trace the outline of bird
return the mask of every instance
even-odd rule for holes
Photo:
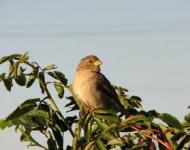
[[[110,110],[114,112],[122,112],[124,109],[123,105],[121,104],[118,96],[115,90],[108,79],[101,73],[101,69],[100,67],[103,63],[97,56],[93,55],[89,55],[81,59],[77,67],[72,84],[72,87],[74,94],[80,102],[82,104],[83,110],[86,113],[92,112],[96,109],[101,108]]]

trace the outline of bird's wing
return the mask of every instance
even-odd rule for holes
[[[109,81],[103,74],[98,72],[98,76],[96,77],[98,77],[98,81],[97,88],[99,89],[105,94],[109,97],[110,97],[111,104],[115,104],[116,109],[120,111],[122,111],[123,107],[121,104],[117,94],[115,90]]]

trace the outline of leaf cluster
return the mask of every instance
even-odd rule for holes
[[[51,64],[44,67],[41,67],[38,63],[29,61],[28,53],[23,54],[15,54],[3,57],[0,60],[0,64],[8,64],[8,71],[0,73],[0,83],[3,83],[8,92],[12,90],[14,83],[22,87],[30,88],[33,84],[37,83],[41,90],[43,97],[39,98],[33,97],[35,98],[28,99],[21,103],[10,115],[5,118],[0,120],[0,128],[4,129],[8,127],[15,127],[15,130],[21,132],[20,140],[28,143],[29,146],[37,146],[47,150],[63,150],[65,146],[67,149],[80,150],[101,149],[99,150],[114,149],[124,149],[145,150],[149,149],[172,150],[190,149],[190,114],[188,114],[184,117],[185,121],[181,122],[173,115],[166,113],[158,113],[156,110],[144,111],[141,98],[137,96],[128,96],[127,89],[117,86],[113,86],[115,89],[121,102],[125,109],[125,115],[114,113],[109,110],[101,109],[97,109],[90,113],[73,116],[68,115],[71,112],[78,114],[76,111],[81,112],[82,105],[72,91],[72,86],[69,86],[65,75],[61,72],[56,70],[56,66]],[[63,99],[68,102],[65,106],[68,114],[63,114],[57,106],[56,99]],[[47,141],[47,145],[43,145],[32,136],[34,132],[42,135]],[[65,132],[69,132],[72,137],[72,144],[64,146],[65,136],[64,137]],[[53,97],[48,86],[52,84],[57,94],[57,97]],[[70,96],[63,98],[66,90],[70,92]]]

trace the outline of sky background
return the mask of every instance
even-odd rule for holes
[[[120,85],[128,89],[130,95],[139,95],[142,99],[145,110],[155,109],[160,112],[167,112],[176,116],[182,121],[184,115],[189,111],[186,106],[190,105],[190,71],[189,67],[190,61],[190,0],[181,1],[175,0],[161,0],[157,1],[149,0],[122,0],[118,1],[112,0],[101,0],[91,1],[87,0],[75,1],[58,0],[58,1],[43,0],[39,1],[35,0],[31,1],[21,0],[0,0],[0,57],[16,53],[20,53],[29,52],[32,60],[38,61],[43,67],[47,64],[56,64],[59,70],[63,71],[71,83],[76,66],[81,58],[87,55],[92,54],[97,55],[104,63],[101,70],[114,85]],[[0,118],[6,117],[19,104],[24,100],[28,98],[41,96],[37,85],[30,89],[26,89],[15,86],[11,93],[6,91],[4,87],[0,83]],[[25,144],[19,141],[19,134],[15,133],[13,128],[4,131],[0,131],[0,149],[5,150],[17,149],[22,150],[27,150]],[[60,110],[65,103],[64,101],[58,101]],[[0,66],[0,73],[5,69]],[[29,150],[36,150],[36,148],[30,148]],[[70,141],[68,137],[66,143]]]

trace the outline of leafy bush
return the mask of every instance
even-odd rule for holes
[[[126,112],[124,116],[110,112],[109,110],[97,109],[88,114],[82,114],[74,116],[70,116],[62,114],[54,100],[58,98],[63,99],[65,91],[69,92],[70,96],[66,98],[68,102],[65,106],[70,111],[80,111],[80,103],[75,97],[72,91],[72,86],[67,84],[68,82],[64,74],[56,69],[55,65],[49,65],[45,67],[41,67],[38,63],[29,61],[28,53],[23,54],[15,54],[3,57],[0,60],[0,65],[6,63],[10,66],[7,72],[0,73],[0,82],[3,83],[7,90],[11,91],[14,81],[20,86],[24,86],[29,89],[37,81],[43,95],[45,95],[41,98],[36,98],[36,97],[26,100],[21,104],[8,116],[4,119],[0,119],[0,128],[15,127],[16,131],[21,132],[20,141],[28,142],[29,146],[37,146],[47,150],[63,150],[64,137],[63,135],[68,130],[72,137],[72,145],[67,145],[66,150],[91,150],[98,149],[102,150],[111,149],[128,149],[145,150],[149,149],[172,150],[190,149],[190,114],[185,116],[185,122],[182,123],[177,120],[177,118],[167,113],[159,113],[154,110],[147,111],[143,110],[141,97],[133,96],[129,97],[127,94],[128,90],[118,86],[114,86],[117,93],[122,104],[125,108]],[[37,131],[47,139],[47,145],[40,144],[32,135],[32,133]],[[53,84],[56,92],[57,92],[57,97],[53,97],[48,86]]]

